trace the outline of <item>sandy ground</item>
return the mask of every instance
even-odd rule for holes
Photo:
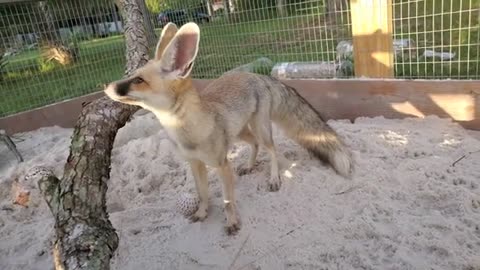
[[[194,191],[194,181],[185,163],[174,153],[165,133],[150,113],[137,117],[118,133],[112,157],[112,168],[108,194],[108,206],[112,222],[120,237],[120,244],[112,263],[112,269],[301,269],[434,269],[480,270],[480,153],[467,153],[480,150],[479,133],[468,132],[450,121],[436,118],[396,120],[361,118],[352,123],[344,121],[330,121],[331,125],[343,136],[355,153],[357,166],[353,181],[336,176],[333,170],[310,158],[307,152],[275,130],[276,147],[288,160],[281,190],[275,193],[267,192],[262,184],[269,173],[269,158],[265,151],[261,151],[258,165],[253,173],[238,178],[236,190],[242,227],[237,236],[229,237],[224,232],[225,217],[222,209],[221,184],[214,171],[209,170],[211,204],[208,218],[202,223],[191,223],[175,211],[175,202],[180,193]],[[43,199],[39,197],[36,183],[29,183],[33,190],[29,209],[12,204],[10,190],[13,179],[21,179],[27,169],[35,165],[50,165],[60,176],[67,156],[72,130],[53,127],[13,136],[26,161],[19,166],[5,146],[0,145],[0,270],[52,269],[50,246],[53,235],[53,220]],[[229,155],[237,166],[247,160],[249,147],[239,142]],[[466,154],[454,167],[453,162]]]

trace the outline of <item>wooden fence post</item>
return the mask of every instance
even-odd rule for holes
[[[354,65],[356,77],[389,78],[393,78],[394,74],[393,59],[394,59],[393,46],[393,31],[392,8],[392,0],[350,0],[352,24],[352,30],[354,50]]]

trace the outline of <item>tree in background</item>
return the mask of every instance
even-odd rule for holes
[[[35,18],[32,16],[28,16],[31,9],[31,3],[17,3],[15,4],[4,4],[0,5],[0,45],[4,47],[4,49],[11,47],[14,47],[18,44],[16,44],[15,36],[24,32],[30,33],[35,31],[33,27]]]
[[[279,16],[283,16],[282,17],[286,15],[285,10],[285,0],[276,0],[276,5],[277,11]]]
[[[37,32],[39,36],[39,44],[44,56],[46,62],[54,60],[63,65],[67,65],[76,61],[78,57],[78,46],[76,32],[70,40],[62,39],[59,28],[63,27],[72,27],[78,24],[83,25],[86,30],[90,27],[94,36],[102,36],[106,33],[100,33],[96,26],[104,22],[104,28],[107,28],[105,24],[107,14],[111,13],[111,0],[97,0],[93,1],[83,0],[48,0],[38,2],[36,12],[38,21],[33,24],[37,26]]]
[[[144,20],[145,29],[146,31],[148,44],[150,48],[156,47],[155,46],[157,42],[157,39],[151,14],[149,11],[148,7],[146,4],[146,0],[137,0],[137,3],[142,12]]]
[[[166,3],[169,1],[161,0],[145,0],[146,7],[147,7],[150,12],[154,14],[158,14],[163,10],[167,9],[169,3]]]
[[[196,10],[200,10],[203,12],[208,13],[208,6],[212,4],[207,0],[145,0],[146,6],[150,12],[156,15],[163,11],[174,9],[184,9],[190,11]],[[227,1],[229,0],[224,0]]]
[[[336,23],[335,24],[339,23],[338,20],[339,17],[342,17],[342,13],[346,11],[347,10],[348,0],[325,0],[326,2],[326,7],[325,11],[327,20],[332,23]]]
[[[108,26],[106,22],[113,19],[115,22],[119,19],[113,0],[45,0],[43,1],[32,1],[17,3],[4,4],[0,5],[0,16],[7,19],[0,20],[0,41],[4,48],[11,48],[22,44],[18,37],[28,37],[28,35],[34,33],[36,37],[36,41],[41,49],[43,57],[43,61],[55,61],[63,65],[67,65],[74,62],[78,59],[78,43],[79,39],[85,39],[93,37],[102,37],[108,34],[110,31],[104,31],[98,26],[103,24],[103,29],[107,30]],[[76,26],[80,26],[84,29],[83,33],[77,32],[69,37],[60,34],[61,28],[70,28],[71,30]]]
[[[228,20],[231,12],[230,7],[231,7],[230,4],[230,0],[222,0],[223,4],[224,14],[226,19]]]
[[[39,1],[37,5],[38,22],[35,24],[37,28],[37,33],[39,36],[39,45],[47,62],[55,60],[62,65],[67,65],[73,63],[77,58],[78,53],[77,52],[78,48],[70,47],[61,40],[58,23],[56,25],[53,9],[54,1]]]
[[[207,13],[210,17],[213,16],[213,9],[212,4],[209,0],[205,0],[205,5],[207,9]]]

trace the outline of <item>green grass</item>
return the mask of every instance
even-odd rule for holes
[[[196,63],[196,73],[197,77],[213,78],[230,69],[250,62],[260,57],[266,57],[275,62],[308,61],[332,61],[335,57],[335,47],[339,40],[351,38],[347,27],[340,27],[336,29],[326,27],[324,22],[320,20],[318,15],[303,15],[292,17],[267,19],[261,22],[255,21],[236,24],[224,24],[212,25],[203,30],[200,51],[201,56]]]
[[[229,22],[222,19],[201,25],[201,39],[199,55],[194,68],[194,78],[215,78],[230,69],[250,62],[260,57],[267,57],[274,62],[309,61],[331,61],[335,59],[335,47],[339,41],[352,39],[349,26],[328,26],[323,19],[321,7],[314,7],[305,13],[298,13],[282,18],[274,18],[269,10],[255,11],[256,18],[247,13],[232,17]],[[124,56],[125,43],[122,35],[107,38],[80,42],[79,59],[75,64],[67,67],[55,66],[41,66],[39,50],[29,50],[10,58],[0,82],[0,93],[4,96],[0,102],[0,117],[38,107],[100,90],[102,84],[121,78],[123,74],[125,61]],[[421,57],[396,59],[395,70],[397,78],[479,78],[479,47],[478,0],[472,0],[472,6],[478,9],[471,12],[458,12],[466,9],[470,1],[456,1],[426,0],[424,1],[394,1],[394,16],[395,38],[412,38],[416,43],[418,51],[413,55],[420,56],[425,48],[437,51],[455,52],[458,56],[452,61],[428,60]],[[345,16],[338,22],[347,25],[349,18]],[[443,29],[457,29],[452,31],[440,31]],[[469,24],[471,29],[465,29]],[[162,30],[157,29],[157,35]],[[454,13],[448,14],[451,9]]]
[[[333,60],[335,41],[333,37],[335,31],[329,31],[327,36],[322,31],[311,26],[317,16],[304,16],[301,20],[297,17],[278,19],[266,19],[260,23],[254,21],[234,24],[221,21],[203,24],[200,51],[199,57],[195,65],[194,74],[195,78],[214,78],[226,71],[239,65],[244,64],[263,56],[267,57],[276,62],[283,61],[300,61]],[[10,59],[5,71],[4,80],[0,82],[0,92],[4,97],[0,102],[0,117],[38,107],[100,90],[102,84],[118,79],[123,75],[125,61],[124,56],[125,41],[120,35],[103,39],[80,42],[79,61],[68,67],[55,66],[52,70],[49,66],[46,72],[41,70],[40,63],[41,56],[38,50],[25,51]],[[157,34],[162,30],[158,29]]]
[[[0,101],[0,117],[10,114],[35,108],[100,90],[102,84],[121,77],[124,69],[124,42],[122,36],[117,36],[98,40],[87,41],[80,44],[79,61],[70,66],[66,67],[57,66],[51,70],[42,72],[39,66],[39,60],[41,56],[38,50],[25,51],[11,59],[7,65],[3,81],[0,82],[0,92],[3,97]]]

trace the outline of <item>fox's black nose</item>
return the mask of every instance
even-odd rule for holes
[[[130,87],[130,86],[132,82],[131,80],[125,80],[127,81],[122,81],[116,84],[115,87],[115,92],[120,96],[125,96],[129,93]]]

